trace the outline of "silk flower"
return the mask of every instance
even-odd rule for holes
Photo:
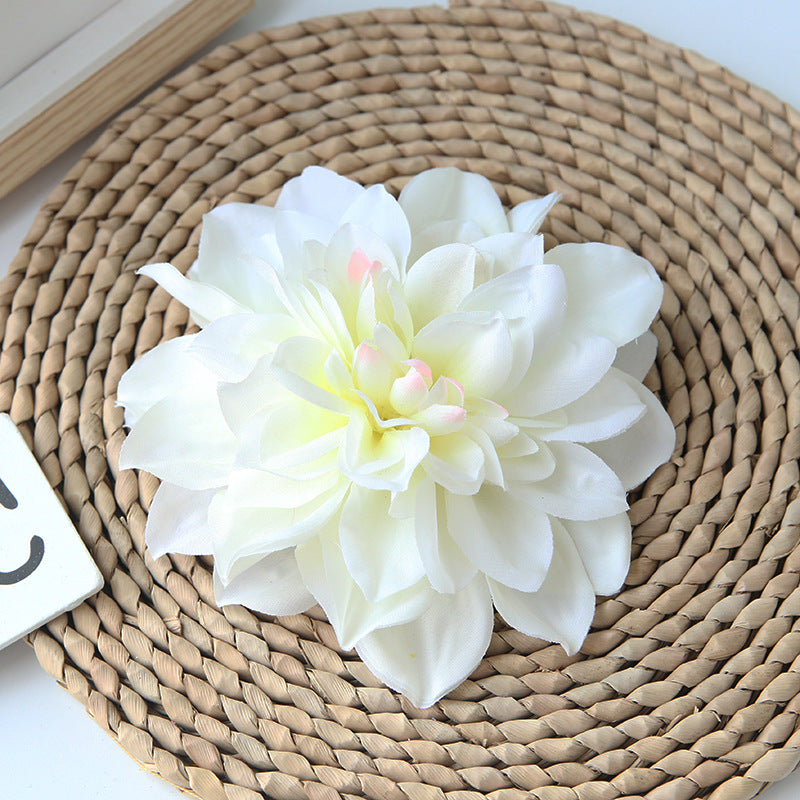
[[[324,168],[310,167],[285,185],[274,207],[233,203],[220,206],[204,217],[197,260],[186,277],[168,263],[140,269],[188,308],[201,331],[162,343],[135,362],[119,382],[117,397],[130,430],[121,450],[119,467],[143,469],[162,479],[149,511],[145,540],[154,559],[168,552],[213,555],[215,600],[278,616],[302,613],[318,602],[327,615],[344,650],[353,648],[377,677],[421,707],[430,706],[469,676],[482,659],[491,638],[495,608],[508,624],[529,635],[558,643],[571,655],[579,649],[591,625],[596,596],[617,592],[629,568],[631,531],[625,495],[672,455],[675,428],[657,398],[640,383],[655,357],[655,337],[647,330],[662,301],[662,286],[650,263],[623,248],[597,243],[560,245],[545,253],[539,228],[556,195],[523,202],[507,213],[487,179],[451,168],[434,168],[411,179],[396,200],[381,185],[365,188]]]

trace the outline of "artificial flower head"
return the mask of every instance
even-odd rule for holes
[[[662,286],[650,263],[624,249],[602,244],[564,244],[545,253],[539,225],[558,197],[530,200],[506,212],[488,179],[451,168],[434,168],[411,179],[396,200],[381,185],[365,188],[326,169],[311,166],[285,185],[274,207],[231,203],[205,216],[197,260],[186,278],[168,263],[141,268],[187,308],[202,330],[161,344],[134,363],[120,382],[117,396],[129,428],[119,467],[144,469],[162,479],[149,513],[145,537],[153,558],[168,552],[215,555],[215,596],[220,605],[238,603],[272,615],[297,614],[318,603],[325,610],[343,649],[353,648],[378,678],[427,708],[469,676],[487,650],[493,627],[493,605],[508,624],[526,634],[561,644],[569,655],[579,650],[592,622],[596,596],[618,590],[629,568],[631,531],[625,494],[672,455],[675,429],[658,400],[640,383],[655,357],[655,338],[648,330],[662,299]]]

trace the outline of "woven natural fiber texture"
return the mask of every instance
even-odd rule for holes
[[[611,800],[615,798],[747,800],[800,762],[800,504],[797,499],[800,401],[797,343],[800,228],[800,114],[710,62],[612,21],[529,0],[485,0],[452,8],[372,12],[318,20],[254,35],[212,53],[116,120],[48,198],[0,290],[0,409],[9,411],[62,497],[107,581],[102,593],[30,637],[41,662],[142,765],[207,800],[330,800],[367,797],[376,800]],[[667,285],[662,310],[654,325],[660,352],[646,383],[661,395],[679,432],[676,456],[631,497],[635,552],[625,588],[615,597],[599,600],[593,629],[579,655],[517,633],[498,619],[489,652],[472,678],[426,713],[378,683],[352,652],[342,652],[322,612],[277,619],[214,604],[208,559],[148,556],[142,532],[156,479],[116,469],[124,431],[114,395],[119,378],[138,355],[187,329],[186,309],[134,272],[144,263],[167,260],[186,270],[196,254],[201,215],[222,201],[273,202],[281,186],[308,164],[324,164],[365,184],[384,183],[396,193],[409,177],[431,166],[450,164],[487,175],[508,205],[555,190],[565,198],[546,222],[547,243],[590,240],[623,244],[650,259]]]

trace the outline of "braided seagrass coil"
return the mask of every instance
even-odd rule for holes
[[[800,229],[800,114],[708,61],[613,21],[530,0],[484,0],[454,7],[372,12],[318,20],[251,36],[212,53],[117,119],[47,199],[0,289],[0,410],[10,412],[69,511],[107,581],[100,594],[31,636],[40,663],[145,767],[206,800],[444,800],[611,800],[615,798],[747,800],[800,762],[800,504],[797,499],[800,401],[797,343]],[[469,681],[424,713],[378,682],[353,653],[342,652],[322,612],[277,619],[214,604],[209,560],[177,556],[151,560],[143,536],[146,512],[157,485],[155,478],[117,470],[123,414],[114,404],[118,379],[138,355],[187,329],[186,310],[134,270],[148,262],[169,260],[186,270],[196,254],[201,215],[222,201],[273,202],[281,186],[308,164],[324,164],[365,184],[384,183],[396,193],[409,177],[433,165],[453,165],[487,175],[508,205],[555,190],[565,198],[545,223],[548,242],[605,241],[629,247],[652,261],[667,286],[655,327],[660,353],[646,383],[665,401],[678,433],[677,453],[631,497],[635,551],[625,588],[613,598],[599,599],[592,631],[578,656],[509,630],[499,618],[488,654]]]

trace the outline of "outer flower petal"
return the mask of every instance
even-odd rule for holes
[[[378,602],[419,582],[424,576],[425,572],[417,550],[413,519],[395,519],[389,516],[390,493],[366,489],[353,485],[343,507],[340,522],[339,532],[343,556],[352,576],[369,602]]]
[[[305,584],[325,611],[336,633],[340,644],[344,650],[349,650],[362,638],[380,628],[401,625],[417,617],[430,605],[433,594],[426,581],[421,581],[413,586],[378,602],[369,602],[348,571],[341,549],[334,533],[319,536],[299,546],[296,552],[297,561]]]
[[[244,306],[254,306],[260,311],[277,310],[277,306],[270,299],[272,295],[262,273],[254,267],[254,259],[262,260],[276,268],[281,268],[282,262],[275,235],[275,208],[248,203],[229,203],[216,207],[204,216],[197,259],[190,271],[190,277],[203,284],[213,285]]]
[[[627,511],[625,491],[616,474],[599,458],[585,447],[569,442],[549,442],[548,446],[555,458],[555,469],[549,477],[534,483],[510,483],[509,487],[528,502],[551,515],[565,519],[588,520],[610,516]]]
[[[537,233],[547,214],[561,200],[561,195],[557,193],[551,193],[541,198],[538,198],[523,202],[512,208],[508,213],[508,219],[511,232]]]
[[[645,332],[659,309],[663,295],[663,286],[651,264],[643,258],[620,247],[597,243],[566,244],[555,247],[546,254],[546,261],[560,265],[566,277],[569,299],[568,313],[598,334],[611,340],[617,347],[625,344]]]
[[[470,244],[485,237],[484,232],[477,223],[469,220],[445,220],[434,223],[414,232],[412,240],[412,247],[408,259],[408,264],[411,265],[426,252],[440,246],[455,243]]]
[[[449,220],[473,221],[481,228],[485,236],[508,232],[508,223],[501,203],[489,180],[480,175],[463,172],[450,166],[428,170],[413,177],[401,191],[399,201],[409,221],[413,235],[434,223]]]
[[[305,612],[315,604],[314,598],[306,589],[298,568],[293,549],[289,548],[264,556],[225,585],[215,569],[214,576],[214,597],[220,607],[233,604],[238,604],[259,612],[279,616],[292,615]]]
[[[188,489],[204,489],[225,486],[233,463],[237,445],[236,440],[224,421],[216,394],[208,392],[198,392],[197,387],[190,386],[165,398],[148,410],[131,430],[121,448],[119,460],[120,469],[141,468],[169,482]]]
[[[213,489],[196,491],[182,488],[163,481],[155,493],[149,510],[145,530],[145,540],[151,556],[155,559],[169,552],[193,555],[209,554],[213,552],[212,534],[208,522],[208,507],[217,490]]]
[[[220,318],[208,324],[193,340],[189,348],[191,354],[221,381],[240,381],[247,377],[261,357],[275,351],[278,343],[290,337],[299,335],[302,331],[296,320],[284,314],[238,314]]]
[[[356,650],[373,674],[389,686],[403,693],[419,708],[427,708],[461,683],[477,668],[491,640],[493,617],[490,597],[484,579],[478,576],[469,586],[453,595],[441,594],[434,595],[427,610],[417,619],[406,624],[375,631],[357,642]]]
[[[218,494],[209,507],[209,521],[214,531],[214,541],[215,565],[223,582],[228,583],[253,563],[253,557],[267,555],[302,543],[310,538],[321,534],[340,509],[348,487],[346,482],[341,482],[304,505],[292,509],[263,507],[256,507],[257,498],[253,498],[254,506],[247,507],[235,506],[228,502],[225,492]]]
[[[648,330],[618,349],[613,366],[628,374],[639,381],[643,381],[653,364],[657,353],[658,341],[654,333]]]
[[[491,266],[484,280],[514,271],[526,267],[542,264],[544,259],[544,240],[543,236],[524,233],[515,233],[509,232],[487,237],[474,242],[474,246],[484,258],[491,262]]]
[[[300,175],[290,180],[284,185],[274,207],[279,210],[291,210],[338,224],[349,207],[366,191],[361,185],[330,170],[315,165],[304,168]]]
[[[562,408],[580,397],[600,381],[612,364],[616,350],[613,344],[607,339],[576,327],[568,327],[561,339],[555,342],[540,355],[534,342],[534,355],[529,369],[518,385],[507,395],[498,398],[513,416],[531,418]]]
[[[443,490],[430,480],[422,480],[418,490],[414,521],[417,540],[417,547],[431,585],[438,593],[451,594],[464,588],[472,581],[478,570],[463,554],[448,532],[447,521]]]
[[[125,408],[125,424],[131,428],[144,413],[166,397],[187,386],[203,387],[197,391],[211,393],[216,385],[216,379],[190,351],[196,335],[190,335],[169,340],[155,347],[136,360],[122,376],[117,387],[117,404]]]
[[[618,591],[624,581],[630,566],[631,540],[631,523],[627,514],[623,513],[610,517],[588,521],[563,520],[563,525],[576,547],[593,586],[594,592],[599,595],[610,595]]]
[[[516,498],[512,492],[507,493],[497,487],[485,485],[477,494],[469,496],[447,495],[446,500],[448,532],[476,567],[495,580],[512,588],[528,592],[538,590],[547,575],[553,548],[550,520],[545,513]]]
[[[674,425],[668,414],[656,397],[641,384],[620,371],[618,374],[636,393],[647,410],[640,420],[620,435],[602,442],[596,442],[591,445],[591,450],[601,457],[615,472],[626,489],[631,489],[643,482],[659,466],[669,460],[675,447],[676,436]],[[641,446],[644,441],[647,445]]]
[[[388,245],[392,251],[398,267],[398,277],[403,276],[411,245],[411,233],[408,220],[398,202],[382,185],[375,185],[366,189],[348,208],[341,219],[340,224],[352,222],[372,231]]]
[[[608,439],[628,429],[645,414],[646,407],[637,394],[629,385],[627,377],[612,367],[606,375],[590,390],[562,410],[566,417],[563,425],[551,431],[545,429],[538,432],[539,437],[546,441],[594,442]]]
[[[213,320],[227,315],[247,312],[253,309],[239,303],[215,286],[187,278],[171,265],[166,263],[143,266],[136,272],[154,280],[173,297],[188,308],[194,320],[201,326]]]
[[[585,639],[593,618],[595,609],[595,595],[576,548],[568,534],[559,523],[553,522],[554,551],[551,565],[546,579],[538,591],[526,594],[489,580],[495,607],[508,624],[525,634],[550,641],[561,643],[568,656],[576,653]]]

